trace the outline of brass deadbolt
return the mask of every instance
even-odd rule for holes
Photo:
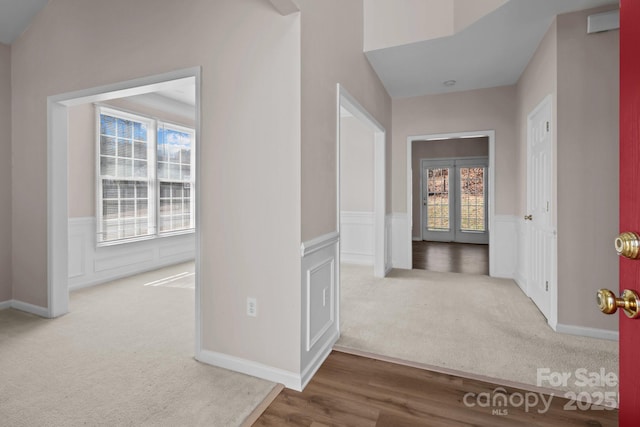
[[[631,232],[624,232],[617,237],[614,242],[615,248],[618,255],[630,259],[636,259],[640,258],[640,237],[637,233]]]
[[[606,314],[614,314],[618,308],[622,308],[627,316],[634,319],[640,317],[639,303],[640,299],[637,292],[630,290],[624,290],[620,298],[617,298],[612,291],[605,289],[600,289],[597,293],[597,303],[601,311]]]

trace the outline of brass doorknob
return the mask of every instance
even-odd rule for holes
[[[636,318],[640,317],[639,303],[640,299],[637,292],[630,290],[624,290],[620,298],[615,297],[615,295],[612,291],[605,289],[600,289],[597,293],[597,303],[601,311],[606,314],[612,314],[616,312],[618,308],[622,308],[627,316],[630,318]]]
[[[622,256],[629,259],[636,259],[640,258],[640,237],[637,233],[633,232],[624,232],[617,237],[614,242],[615,248],[618,255]]]
[[[531,215],[525,215],[524,218],[526,220],[532,220],[533,218],[534,217],[530,214]]]

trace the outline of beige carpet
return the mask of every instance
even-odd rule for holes
[[[448,369],[537,386],[537,368],[547,368],[552,372],[567,372],[572,374],[566,386],[552,387],[546,381],[541,386],[559,390],[588,391],[617,391],[617,387],[581,387],[575,374],[576,369],[583,368],[590,373],[604,371],[618,374],[618,342],[566,335],[554,332],[547,324],[543,316],[512,280],[494,279],[489,277],[415,270],[395,270],[385,279],[372,278],[371,268],[347,265],[341,265],[341,337],[337,344],[343,347]]]
[[[55,320],[47,320],[13,310],[0,311],[0,425],[13,426],[238,426],[267,395],[276,384],[202,364],[194,360],[194,314],[193,263],[188,263],[71,293],[71,313]]]

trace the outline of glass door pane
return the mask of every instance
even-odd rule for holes
[[[459,167],[460,216],[460,231],[465,232],[486,232],[485,185],[485,175],[486,169],[483,167]]]
[[[425,186],[427,194],[425,195],[427,210],[427,231],[450,231],[450,201],[449,186],[450,168],[431,168],[427,170],[427,186]]]

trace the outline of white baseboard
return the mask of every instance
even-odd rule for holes
[[[413,236],[412,239],[412,241],[422,241],[424,240],[420,237]]]
[[[3,310],[11,308],[12,304],[12,301],[10,300],[8,301],[6,301],[0,302],[0,310]]]
[[[48,308],[34,305],[17,300],[11,300],[11,308],[32,314],[41,317],[48,318],[50,317]]]
[[[288,388],[298,391],[302,391],[302,380],[300,375],[293,372],[276,368],[252,361],[212,351],[202,350],[196,356],[196,360],[207,364],[242,373],[277,383],[282,384]]]
[[[96,231],[96,219],[92,217],[69,219],[69,242],[68,253],[69,289],[73,290],[92,286],[124,277],[195,259],[195,234],[182,234],[147,240],[103,247],[96,247],[95,235]]]
[[[617,331],[600,329],[585,327],[570,325],[558,324],[556,326],[556,332],[565,334],[588,337],[593,338],[604,339],[614,341],[619,341],[619,332]]]

